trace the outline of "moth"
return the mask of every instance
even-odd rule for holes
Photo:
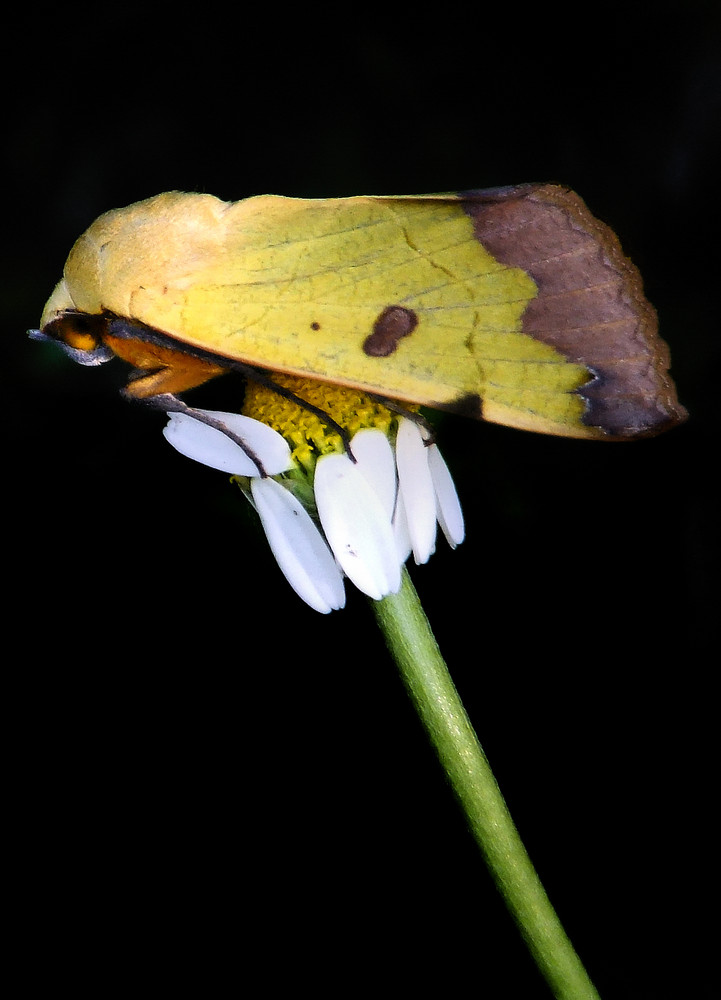
[[[228,204],[208,194],[169,192],[102,215],[76,242],[33,337],[56,340],[81,364],[99,364],[116,355],[134,368],[124,393],[134,399],[166,400],[235,368],[247,374],[281,372],[357,388],[384,399],[427,406],[522,429],[578,438],[619,440],[654,435],[686,419],[669,372],[669,351],[658,335],[656,312],[644,296],[640,273],[624,254],[615,233],[592,215],[580,197],[563,186],[530,184],[493,189],[426,196],[317,199],[259,196]]]

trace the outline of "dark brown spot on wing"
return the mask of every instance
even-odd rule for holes
[[[395,352],[401,339],[410,335],[418,325],[418,316],[413,310],[397,305],[386,307],[375,320],[372,333],[364,340],[363,349],[366,354],[373,357],[386,357]]]

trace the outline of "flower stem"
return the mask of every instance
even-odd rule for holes
[[[563,928],[530,860],[442,657],[408,573],[404,568],[401,591],[372,604],[377,620],[415,706],[466,816],[489,870],[537,965],[557,1000],[600,1000],[598,995]]]

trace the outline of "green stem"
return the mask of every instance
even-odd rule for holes
[[[519,928],[536,963],[557,1000],[600,1000],[598,995],[563,928],[538,877],[517,831],[493,774],[450,676],[410,578],[405,570],[400,592],[372,604],[378,622],[416,708],[461,805],[493,878]]]

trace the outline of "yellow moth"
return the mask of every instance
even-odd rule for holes
[[[669,352],[658,336],[655,311],[644,297],[639,272],[623,253],[613,231],[593,217],[581,199],[568,189],[552,185],[526,185],[473,192],[415,197],[358,197],[312,200],[264,195],[229,204],[209,195],[169,192],[103,215],[76,242],[42,317],[40,335],[58,340],[82,363],[98,363],[115,354],[137,369],[125,392],[136,399],[179,393],[228,370],[282,372],[361,389],[379,397],[461,413],[518,428],[580,438],[622,439],[659,433],[686,417],[668,373]]]

